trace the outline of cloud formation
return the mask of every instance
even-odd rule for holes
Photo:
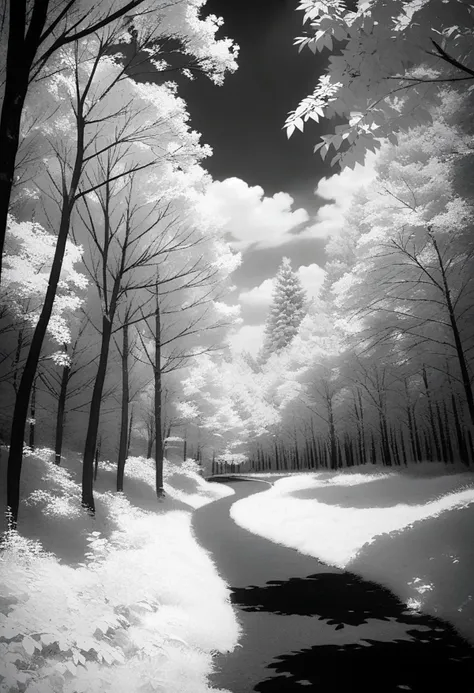
[[[224,224],[224,230],[230,234],[233,247],[238,250],[244,251],[250,248],[267,248],[280,246],[294,239],[293,230],[310,219],[306,210],[302,208],[292,210],[294,199],[288,193],[280,192],[266,198],[263,189],[259,186],[249,186],[244,180],[234,177],[219,181],[215,181],[210,185],[202,203],[204,212]]]
[[[293,209],[294,200],[288,193],[280,192],[270,197],[265,196],[263,188],[259,186],[250,186],[244,181],[236,177],[228,178],[223,181],[215,181],[211,183],[201,203],[201,211],[220,224],[228,234],[234,248],[243,252],[249,249],[260,249],[278,247],[298,239],[318,239],[328,237],[341,228],[344,215],[349,208],[355,192],[372,181],[375,175],[374,167],[375,155],[369,154],[365,166],[357,165],[354,170],[346,169],[339,173],[320,180],[314,194],[326,201],[312,219],[304,208]]]
[[[369,153],[364,166],[357,164],[353,170],[345,169],[340,173],[321,179],[315,191],[315,195],[330,202],[322,206],[317,212],[312,224],[307,226],[297,237],[302,238],[326,238],[339,230],[344,222],[344,216],[349,209],[355,193],[360,189],[370,184],[375,179],[375,161],[376,155]]]

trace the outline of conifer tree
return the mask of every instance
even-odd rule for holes
[[[271,354],[279,351],[288,345],[292,341],[305,314],[305,294],[298,276],[291,268],[291,262],[288,258],[284,257],[276,275],[271,307],[265,328],[265,338],[259,361],[265,361]]]

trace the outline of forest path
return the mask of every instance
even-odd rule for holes
[[[211,678],[211,685],[237,693],[292,693],[311,689],[321,693],[397,693],[404,690],[422,693],[472,693],[474,689],[474,650],[446,623],[427,615],[410,613],[394,595],[379,585],[362,580],[348,572],[322,564],[318,560],[254,535],[235,524],[228,511],[237,500],[268,489],[261,481],[226,480],[235,490],[235,495],[211,503],[195,511],[193,518],[194,533],[200,545],[211,552],[220,573],[232,587],[232,598],[243,633],[238,647],[232,653],[215,656],[216,672]]]

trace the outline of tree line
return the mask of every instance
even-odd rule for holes
[[[134,341],[133,359],[145,361],[152,371],[158,496],[163,490],[163,456],[161,403],[163,374],[177,369],[199,352],[214,348],[214,339],[205,337],[230,321],[218,307],[226,278],[239,261],[222,239],[220,230],[198,208],[210,178],[200,163],[210,152],[190,126],[186,105],[164,73],[202,73],[217,83],[236,68],[237,49],[229,39],[217,39],[218,19],[202,17],[196,3],[155,3],[148,0],[92,5],[85,0],[54,4],[44,0],[9,2],[1,32],[7,48],[2,69],[5,78],[0,129],[3,168],[0,172],[0,235],[2,251],[2,373],[4,438],[9,441],[7,491],[12,528],[17,522],[25,431],[29,425],[29,443],[35,445],[35,423],[43,397],[56,400],[55,461],[61,462],[65,416],[78,406],[87,414],[83,447],[83,506],[94,513],[93,480],[103,402],[117,393],[118,384],[110,381],[109,354],[116,349],[122,361],[121,426],[117,488],[123,487],[123,467],[133,425],[128,414],[130,338]],[[172,60],[165,46],[171,39],[177,45]]]

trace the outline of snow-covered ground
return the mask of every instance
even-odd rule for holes
[[[96,517],[92,518],[80,508],[80,457],[72,452],[59,468],[52,464],[49,450],[25,457],[18,533],[9,533],[0,555],[0,693],[107,693],[152,693],[210,693],[207,679],[213,668],[212,652],[233,650],[240,632],[229,600],[229,590],[218,574],[209,556],[196,542],[191,531],[191,509],[233,492],[230,488],[202,480],[194,463],[168,465],[165,480],[166,498],[158,504],[154,491],[154,464],[142,458],[128,458],[124,494],[112,493],[116,466],[102,461],[95,489]]]
[[[375,467],[355,468],[343,473],[310,473],[275,480],[272,489],[236,502],[231,509],[231,515],[238,524],[254,533],[317,558],[327,564],[345,568],[365,578],[387,586],[412,609],[425,611],[450,622],[474,644],[474,473],[440,464],[424,463],[396,471]]]

